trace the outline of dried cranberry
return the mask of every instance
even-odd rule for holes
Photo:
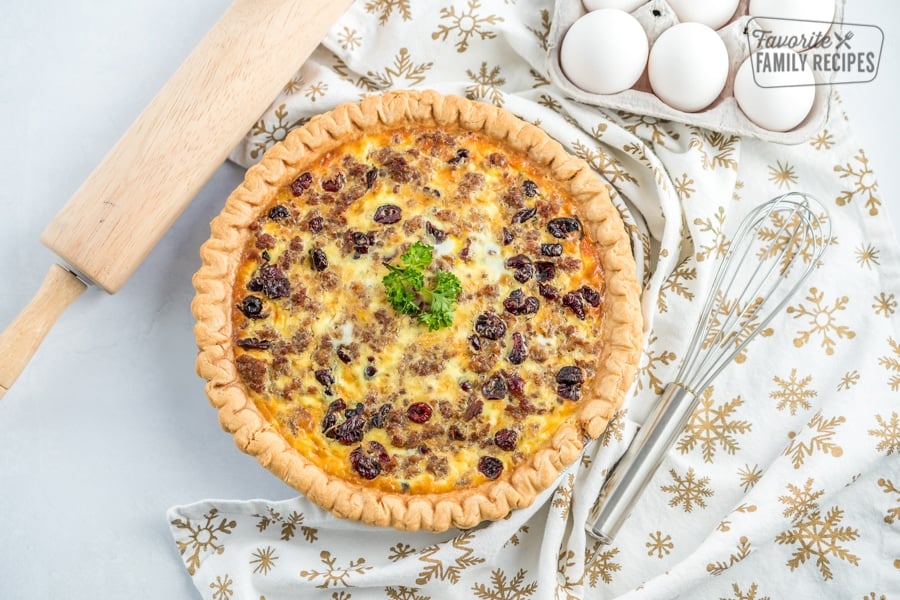
[[[269,210],[268,217],[271,219],[282,219],[290,217],[290,210],[286,206],[282,205],[276,205]]]
[[[473,350],[477,351],[481,350],[481,340],[479,336],[474,334],[468,337],[468,341],[473,349]]]
[[[316,216],[311,218],[308,222],[308,227],[311,232],[316,233],[321,232],[324,227],[324,218],[321,216]]]
[[[465,149],[459,149],[454,157],[447,161],[449,164],[455,166],[468,159],[469,157],[469,152]]]
[[[576,401],[580,399],[580,391],[581,387],[580,384],[559,384],[557,387],[557,394],[561,397],[569,400]]]
[[[514,278],[521,283],[527,282],[534,275],[534,268],[531,259],[524,255],[520,254],[506,260],[505,266],[514,270]]]
[[[329,179],[322,181],[321,186],[324,191],[333,193],[341,190],[346,182],[346,178],[343,172],[338,172],[335,176]]]
[[[465,392],[470,392],[473,388],[472,383],[467,380],[465,380],[459,383],[459,385],[460,389]]]
[[[258,277],[254,277],[250,279],[246,285],[246,287],[249,291],[258,292],[262,291],[263,287],[262,280]]]
[[[497,431],[494,436],[494,443],[501,449],[507,451],[512,451],[516,448],[518,435],[516,431],[504,428]]]
[[[371,426],[375,428],[381,428],[385,426],[387,422],[389,414],[392,409],[392,405],[388,403],[382,405],[370,420]]]
[[[514,215],[511,222],[514,224],[521,224],[526,222],[531,219],[536,215],[537,209],[533,207],[519,210]]]
[[[312,175],[309,171],[302,174],[290,184],[291,193],[295,196],[299,196],[312,185]]]
[[[361,415],[353,415],[335,428],[334,432],[336,440],[345,445],[349,445],[360,442],[363,437],[367,423],[366,419]]]
[[[477,334],[489,340],[497,340],[502,338],[505,334],[507,329],[506,324],[500,317],[493,313],[481,313],[476,319],[475,324],[475,330]]]
[[[515,289],[503,302],[504,309],[512,314],[517,316],[521,315],[534,314],[539,310],[540,302],[536,297],[530,296],[526,297],[521,289]]]
[[[509,244],[513,241],[514,237],[512,233],[504,226],[502,229],[502,242],[504,246]]]
[[[501,375],[497,374],[488,379],[482,386],[482,394],[488,399],[501,399],[507,396],[508,390],[506,382]]]
[[[525,380],[517,373],[511,373],[506,378],[507,387],[510,395],[516,397],[522,397],[524,393]]]
[[[359,415],[363,415],[365,409],[363,403],[358,403],[352,408],[346,409],[344,413],[345,417],[350,418]]]
[[[507,357],[511,364],[518,365],[523,363],[527,356],[527,349],[525,345],[524,338],[521,333],[516,332],[512,334],[512,346]]]
[[[310,252],[312,267],[317,271],[323,271],[328,268],[328,260],[324,251],[319,248],[313,248]]]
[[[366,172],[365,177],[366,188],[369,189],[373,187],[378,177],[378,170],[373,167]]]
[[[315,379],[321,384],[325,386],[329,386],[333,385],[335,381],[332,374],[331,369],[326,368],[324,369],[319,369],[314,372]]]
[[[503,468],[503,464],[501,460],[491,456],[482,456],[477,463],[477,470],[489,479],[493,480],[498,478],[502,474]]]
[[[447,236],[446,232],[433,226],[428,220],[425,225],[426,232],[430,235],[433,236],[436,242],[439,243],[443,242]]]
[[[538,289],[541,296],[547,299],[551,300],[555,300],[559,298],[560,294],[559,290],[552,286],[548,284],[538,283]]]
[[[382,464],[377,455],[376,456],[368,455],[364,452],[362,448],[358,447],[351,451],[349,458],[351,466],[355,472],[365,479],[370,480],[374,479],[380,475],[382,471]]]
[[[261,318],[262,314],[263,304],[262,300],[258,296],[250,295],[244,298],[238,307],[244,315],[250,318]]]
[[[366,233],[360,232],[352,232],[350,235],[354,250],[356,254],[367,254],[372,241]]]
[[[400,207],[392,204],[385,204],[376,208],[374,215],[374,221],[381,224],[392,224],[398,222],[402,216],[402,211]]]
[[[568,234],[574,232],[581,230],[581,222],[575,217],[561,217],[550,220],[548,223],[547,228],[549,232],[553,237],[561,239],[567,238]]]
[[[588,286],[583,286],[579,291],[583,299],[589,304],[593,307],[599,306],[602,300],[600,293],[592,288]]]
[[[276,265],[268,264],[261,267],[259,271],[259,277],[261,285],[261,290],[269,299],[275,299],[290,296],[290,282],[283,270]]]
[[[377,369],[373,366],[369,365],[365,367],[364,371],[364,375],[367,379],[371,379],[377,372]]]
[[[553,262],[545,261],[537,261],[535,264],[535,279],[539,282],[545,282],[554,278],[556,274],[556,268]]]
[[[556,379],[557,383],[564,384],[580,384],[584,382],[584,378],[582,368],[575,366],[564,366],[557,372]]]
[[[558,257],[562,255],[563,249],[562,245],[557,243],[541,243],[541,255],[549,257]]]
[[[331,402],[328,407],[325,415],[323,419],[322,430],[327,438],[333,439],[335,436],[335,427],[337,420],[336,414],[346,408],[344,400],[339,398]]]
[[[271,257],[268,251],[269,250],[265,250],[261,253],[261,257],[263,261],[268,262],[271,260]]]
[[[534,181],[530,180],[525,180],[522,185],[523,191],[527,197],[535,197],[538,193],[538,186]]]
[[[585,319],[585,313],[581,295],[576,292],[571,292],[564,295],[562,299],[562,305],[570,309],[579,319]]]
[[[254,338],[244,338],[238,339],[236,343],[239,347],[247,349],[254,349],[265,350],[270,348],[270,341],[253,337]]]
[[[345,346],[338,346],[336,353],[338,358],[343,362],[348,364],[352,361],[352,357]]]
[[[432,409],[429,404],[422,402],[417,402],[410,405],[407,409],[407,417],[412,421],[419,424],[427,422],[432,417]]]

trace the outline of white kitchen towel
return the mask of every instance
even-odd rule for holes
[[[281,502],[206,500],[170,509],[168,516],[174,540],[202,597],[217,600],[290,598],[424,600],[455,598],[510,600],[573,598],[721,598],[725,599],[828,598],[900,598],[900,329],[897,325],[900,254],[864,151],[855,142],[836,95],[827,125],[805,144],[783,146],[573,102],[551,86],[547,77],[548,38],[554,6],[550,0],[442,0],[434,4],[404,0],[358,0],[232,154],[232,160],[248,167],[292,128],[338,104],[390,89],[429,88],[499,105],[540,126],[592,166],[614,189],[614,200],[625,214],[643,276],[647,345],[633,393],[602,437],[531,507],[466,532],[408,533],[362,526],[330,516],[300,497]],[[585,533],[583,523],[610,466],[622,455],[647,410],[679,368],[716,266],[727,252],[739,220],[756,205],[790,190],[814,194],[828,209],[832,232],[825,258],[786,308],[713,384],[613,544],[603,547]]]

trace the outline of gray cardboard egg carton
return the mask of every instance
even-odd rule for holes
[[[563,37],[573,23],[587,12],[580,0],[557,0],[549,36],[548,64],[551,81],[571,98],[586,104],[693,125],[716,131],[786,144],[798,144],[810,140],[823,128],[828,119],[832,104],[831,86],[817,75],[816,95],[812,109],[806,119],[798,126],[788,132],[776,132],[759,127],[744,115],[733,96],[733,83],[735,74],[750,52],[746,29],[751,19],[747,14],[749,0],[742,0],[731,22],[717,30],[727,48],[730,62],[728,79],[723,92],[707,109],[693,113],[683,112],[667,105],[653,94],[646,68],[638,82],[630,89],[614,94],[605,95],[586,92],[569,81],[560,67],[559,50]],[[652,0],[631,12],[643,27],[651,44],[668,28],[680,22],[671,6],[665,0]],[[842,23],[843,0],[836,0],[835,23]]]

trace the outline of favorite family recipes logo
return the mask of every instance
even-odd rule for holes
[[[752,17],[746,29],[754,79],[761,87],[783,87],[872,82],[878,73],[885,34],[878,26],[767,17]]]

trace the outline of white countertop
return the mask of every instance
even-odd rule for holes
[[[221,431],[194,369],[195,348],[189,307],[193,294],[190,278],[199,264],[197,250],[208,235],[208,221],[220,211],[225,197],[241,180],[243,170],[226,163],[216,174],[127,284],[114,297],[91,288],[65,312],[13,389],[0,402],[0,598],[198,598],[169,534],[164,511],[171,505],[207,498],[288,498],[293,492],[235,448],[230,436]],[[158,0],[61,2],[52,0],[6,0],[0,10],[0,252],[0,327],[5,326],[29,300],[55,258],[38,240],[45,226],[228,5],[228,0]],[[886,31],[881,70],[875,82],[840,87],[853,128],[879,180],[881,195],[897,229],[900,225],[900,211],[895,202],[900,186],[894,146],[900,138],[896,101],[900,88],[900,6],[887,0],[852,0],[845,9],[845,21],[879,25]]]

